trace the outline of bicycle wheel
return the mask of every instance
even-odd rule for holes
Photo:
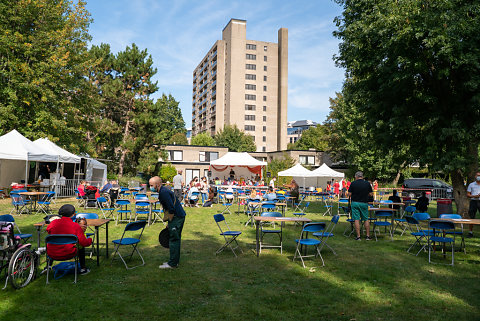
[[[15,289],[19,289],[24,287],[29,284],[34,277],[35,273],[35,260],[34,253],[28,247],[24,247],[17,250],[13,255],[10,261],[8,271],[8,276],[12,285]]]

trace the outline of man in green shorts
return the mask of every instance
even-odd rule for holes
[[[359,241],[361,240],[360,229],[360,219],[364,224],[367,235],[365,240],[371,240],[370,236],[369,223],[368,216],[369,218],[368,209],[368,198],[373,195],[372,185],[368,182],[363,179],[363,173],[359,170],[355,175],[355,181],[351,183],[348,194],[351,199],[351,208],[352,218],[355,222],[356,240]]]

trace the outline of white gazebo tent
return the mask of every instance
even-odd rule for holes
[[[100,182],[102,185],[107,178],[107,165],[96,160],[91,158],[87,158],[86,171],[86,180],[89,181]]]
[[[318,168],[312,171],[313,174],[317,177],[317,181],[316,183],[317,187],[320,187],[325,188],[327,184],[327,180],[328,181],[332,179],[343,179],[345,175],[344,173],[336,171],[332,169],[327,165],[324,163]]]
[[[242,178],[247,179],[258,174],[260,177],[262,167],[267,165],[267,163],[256,159],[251,156],[245,152],[229,152],[217,160],[215,160],[210,162],[210,168],[212,172],[212,178],[218,177],[221,179],[225,179],[229,177],[230,169],[233,169],[237,178]]]
[[[15,130],[12,131],[0,137],[0,187],[4,187],[8,186],[15,181],[20,182],[21,179],[25,179],[25,182],[28,183],[28,177],[29,161],[56,162],[58,158],[56,154],[42,147],[35,144]]]
[[[297,184],[302,185],[304,191],[307,186],[312,186],[314,185],[310,185],[315,183],[313,179],[315,176],[312,171],[309,170],[304,167],[300,164],[296,164],[296,165],[286,170],[279,172],[278,171],[278,176],[290,176],[294,178],[297,183]],[[303,184],[299,184],[299,182],[301,183]]]

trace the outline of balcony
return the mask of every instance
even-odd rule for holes
[[[216,95],[216,90],[215,90],[211,92],[211,95],[212,97]]]
[[[212,71],[211,73],[211,77],[214,77],[217,73],[217,71]]]
[[[216,80],[212,82],[211,87],[214,88],[212,87],[216,86],[217,81]]]
[[[212,68],[216,66],[217,65],[217,61],[214,61],[211,65]]]
[[[216,105],[216,100],[213,100],[211,103],[211,105],[212,107]]]

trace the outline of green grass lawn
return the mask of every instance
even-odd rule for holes
[[[393,242],[381,237],[378,242],[355,241],[341,235],[347,224],[343,216],[335,231],[335,237],[329,242],[337,250],[337,257],[325,248],[322,252],[326,266],[322,267],[320,259],[307,259],[307,269],[303,268],[300,261],[292,262],[295,246],[294,239],[299,237],[300,227],[287,223],[284,232],[284,252],[275,249],[264,250],[258,259],[252,250],[255,238],[255,230],[252,226],[245,227],[246,215],[226,215],[231,228],[244,232],[238,239],[244,251],[237,259],[228,249],[216,257],[214,252],[224,243],[212,216],[219,211],[220,206],[216,205],[212,208],[186,208],[187,217],[183,232],[181,261],[178,269],[164,271],[157,267],[168,259],[168,251],[158,244],[158,234],[163,227],[161,222],[146,228],[140,249],[146,261],[146,266],[127,271],[121,262],[102,261],[98,268],[95,259],[87,259],[87,264],[92,270],[89,275],[79,276],[78,284],[73,284],[73,275],[54,280],[47,286],[43,274],[22,290],[9,289],[0,292],[0,320],[227,320],[419,320],[465,320],[479,319],[480,293],[480,238],[467,239],[467,255],[456,252],[455,267],[428,264],[427,254],[422,253],[417,257],[405,252],[414,237],[396,235]],[[43,215],[22,215],[15,218],[23,232],[36,233],[32,224],[42,220]],[[311,204],[308,217],[314,220],[327,221],[330,217],[323,217],[321,204]],[[125,224],[110,224],[110,240],[120,236]],[[9,199],[0,202],[0,214],[10,213]],[[54,208],[58,209],[63,204],[74,199],[58,201]],[[430,210],[432,215],[436,210],[434,205]]]

